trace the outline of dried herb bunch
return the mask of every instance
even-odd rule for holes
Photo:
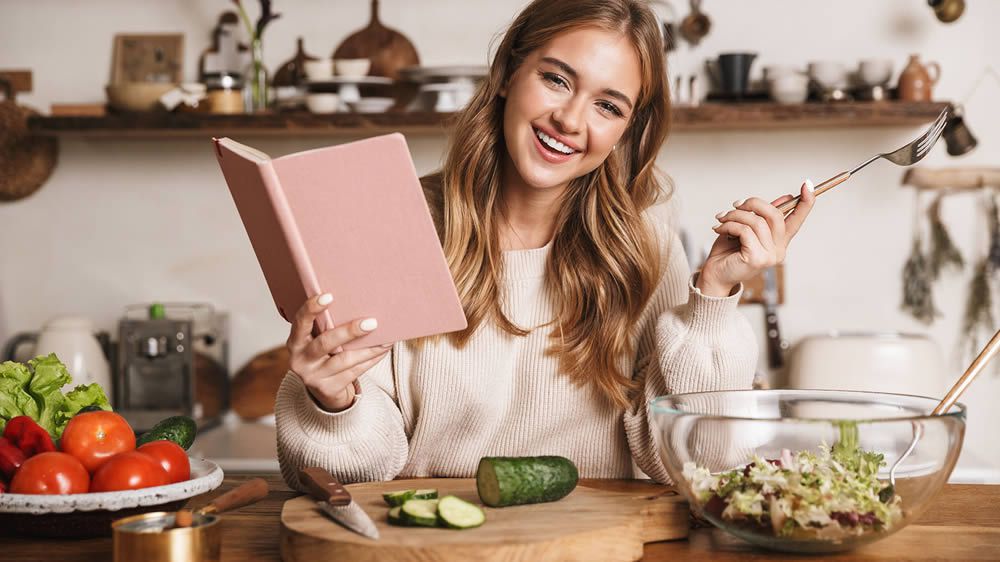
[[[977,336],[981,328],[991,333],[995,328],[990,280],[993,268],[988,257],[984,257],[976,265],[973,276],[970,282],[968,299],[966,303],[966,307],[963,324],[963,337],[970,353],[974,356],[978,349]]]
[[[930,266],[921,249],[921,240],[919,232],[914,237],[910,255],[903,268],[903,301],[901,307],[915,318],[926,324],[930,324],[939,315],[934,306],[932,292],[932,277]]]
[[[954,243],[941,218],[941,206],[943,195],[938,195],[928,209],[928,215],[930,227],[930,247],[928,259],[929,268],[933,279],[937,279],[945,268],[951,266],[958,270],[964,268],[965,262],[961,253]]]

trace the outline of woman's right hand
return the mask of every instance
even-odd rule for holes
[[[313,328],[316,317],[329,306],[333,299],[328,292],[307,300],[297,312],[286,345],[290,353],[290,366],[292,371],[299,376],[312,396],[323,408],[334,412],[343,410],[352,405],[355,397],[355,380],[377,363],[391,348],[391,343],[378,346],[353,350],[340,350],[342,346],[376,329],[378,324],[374,318],[360,319],[334,327],[314,337]]]

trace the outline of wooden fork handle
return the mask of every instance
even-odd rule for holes
[[[825,192],[842,183],[851,177],[851,173],[845,171],[821,183],[814,188],[814,194],[817,196]],[[792,199],[778,206],[778,210],[782,212],[786,217],[795,209],[801,197],[797,196]]]

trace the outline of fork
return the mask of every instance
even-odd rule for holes
[[[949,107],[946,107],[924,133],[909,143],[892,152],[878,154],[852,169],[841,173],[821,183],[814,188],[814,194],[818,196],[849,179],[853,175],[878,159],[883,158],[900,166],[909,166],[916,163],[926,156],[939,138],[945,126],[949,113]],[[787,216],[797,205],[801,196],[797,196],[792,199],[778,206],[778,210]]]

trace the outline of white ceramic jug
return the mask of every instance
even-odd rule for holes
[[[73,379],[67,390],[80,384],[98,383],[104,390],[106,395],[111,396],[110,366],[94,333],[93,325],[88,318],[73,316],[63,316],[50,319],[38,334],[24,334],[16,336],[8,348],[14,359],[23,360],[54,352],[66,366]],[[20,343],[35,339],[35,345],[25,353],[24,348],[29,347]]]

